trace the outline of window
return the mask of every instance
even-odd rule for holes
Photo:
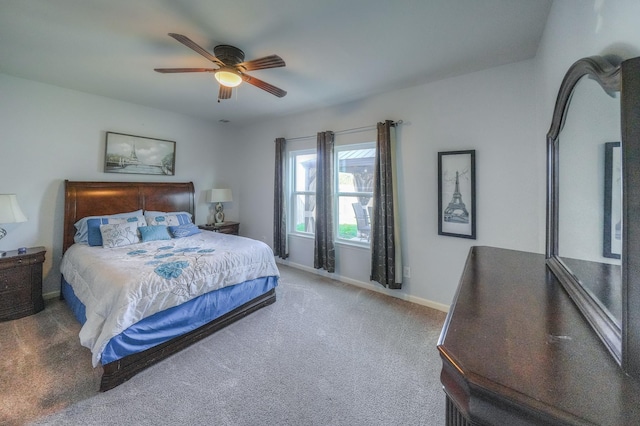
[[[368,246],[370,238],[371,217],[371,209],[373,205],[373,170],[375,155],[375,142],[335,146],[336,175],[335,180],[335,221],[337,228],[335,232],[336,240]],[[307,150],[293,151],[289,152],[290,162],[290,189],[291,198],[290,232],[300,234],[314,234],[315,228],[316,150]]]
[[[335,146],[335,153],[337,164],[336,171],[337,175],[335,181],[336,187],[337,233],[336,231],[337,240],[347,241],[369,245],[371,225],[371,214],[373,203],[373,176],[375,153],[375,142],[353,145]]]
[[[313,234],[315,231],[315,201],[316,179],[316,154],[315,150],[306,150],[304,151],[295,151],[290,153],[291,165],[291,204],[292,208],[290,232],[297,233],[308,233]]]

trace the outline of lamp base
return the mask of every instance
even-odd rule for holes
[[[7,234],[5,229],[1,228],[0,229],[0,239],[2,239]],[[6,254],[6,252],[4,251],[0,251],[0,257],[4,257]]]
[[[215,224],[219,225],[224,223],[224,213],[222,212],[217,212],[215,215]]]
[[[215,216],[214,216],[216,224],[220,224],[224,223],[224,215],[222,203],[217,203],[215,210],[216,210]]]

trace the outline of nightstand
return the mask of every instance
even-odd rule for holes
[[[5,256],[0,257],[0,321],[11,320],[34,314],[44,309],[44,301],[42,295],[42,268],[46,251],[44,247],[27,248],[26,253],[20,253],[16,250],[6,252]]]
[[[226,221],[220,224],[212,224],[200,225],[197,227],[203,230],[235,235],[239,235],[239,222]]]

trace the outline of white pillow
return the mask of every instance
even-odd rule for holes
[[[154,212],[154,214],[150,214],[153,212],[145,212],[145,218],[148,226],[155,226],[159,225],[168,226],[176,226],[188,224],[192,223],[191,219],[191,215],[184,212],[168,213],[162,213]]]
[[[176,215],[183,214],[187,215],[190,219],[192,218],[192,214],[188,212],[184,211],[163,212],[161,211],[154,211],[144,210],[144,215],[154,216],[165,215]]]
[[[109,215],[93,216],[85,217],[81,219],[75,223],[75,227],[77,231],[74,237],[74,242],[88,244],[88,229],[87,222],[89,219],[102,218],[114,218],[118,217],[139,216],[143,215],[143,209],[134,211]]]
[[[116,223],[100,225],[100,230],[103,242],[103,247],[107,248],[111,248],[139,243],[140,242],[140,238],[138,234],[138,229],[137,222],[125,222],[121,223]]]

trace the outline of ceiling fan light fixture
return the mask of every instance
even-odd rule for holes
[[[237,72],[224,68],[220,68],[222,69],[216,71],[214,75],[215,79],[222,85],[228,87],[236,87],[242,83],[242,78]]]

